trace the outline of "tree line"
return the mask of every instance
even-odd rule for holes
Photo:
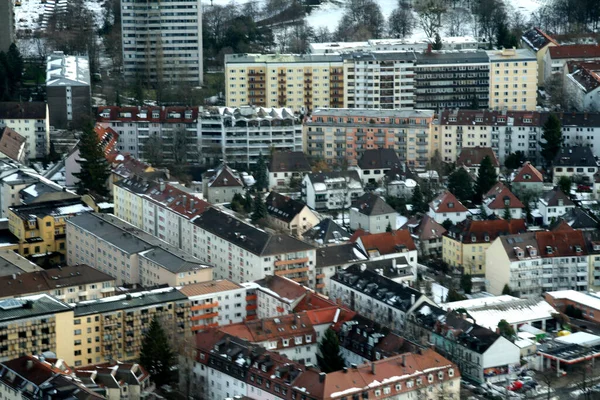
[[[0,51],[0,101],[7,101],[17,99],[18,90],[22,80],[24,68],[24,61],[16,45],[14,43],[9,46],[8,52]]]

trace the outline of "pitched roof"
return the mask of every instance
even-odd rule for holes
[[[474,167],[479,166],[485,157],[489,157],[494,167],[499,167],[500,165],[498,160],[492,148],[486,147],[463,147],[459,156],[456,162],[456,166]]]
[[[494,220],[466,220],[450,227],[449,231],[444,235],[463,243],[478,243],[493,242],[499,236],[508,235],[527,232],[527,228],[524,219],[513,219],[509,220],[499,219]]]
[[[321,221],[303,234],[304,241],[305,240],[313,241],[325,245],[333,243],[337,243],[349,240],[351,235],[343,228],[337,224],[330,218],[326,218]]]
[[[273,191],[271,191],[268,196],[265,202],[269,215],[277,219],[279,219],[288,223],[292,221],[306,206],[303,202],[299,201]]]
[[[502,182],[498,182],[487,192],[483,198],[483,202],[487,205],[487,207],[493,210],[503,209],[507,207],[510,208],[516,208],[520,209],[525,208],[523,204]]]
[[[275,275],[268,275],[264,278],[256,281],[254,283],[263,288],[278,295],[281,299],[287,299],[291,301],[295,301],[305,296],[308,291],[308,289],[300,284],[287,278]]]
[[[574,204],[571,200],[561,189],[556,188],[552,190],[545,193],[540,200],[544,202],[548,206],[552,207],[553,206],[558,206],[561,200],[563,206],[574,206]]]
[[[208,186],[212,188],[213,187],[243,187],[243,184],[240,178],[238,173],[230,168],[226,165],[222,165],[215,170],[210,170],[205,173],[203,179],[208,179]]]
[[[310,172],[311,168],[305,154],[300,151],[276,151],[272,153],[269,169],[270,172]]]
[[[296,314],[290,314],[277,317],[248,321],[219,327],[221,331],[244,340],[255,343],[282,338],[291,338],[302,335],[312,334],[315,341],[316,339],[316,334],[312,323],[307,313],[298,313]],[[283,346],[283,343],[278,340],[277,346],[280,350]],[[296,345],[294,341],[290,341],[288,346],[292,347]]]
[[[552,43],[558,46],[558,43],[554,39],[538,28],[534,27],[534,28],[528,31],[524,32],[522,39],[527,44],[536,52],[543,48],[548,44]]]
[[[372,193],[366,193],[356,199],[353,203],[353,207],[360,213],[369,216],[374,216],[388,214],[394,214],[397,212],[379,196]]]
[[[400,166],[401,162],[394,149],[390,148],[380,148],[376,149],[369,149],[364,151],[357,165],[363,170],[368,169],[383,169],[392,168],[396,166]]]
[[[574,230],[564,219],[560,218],[554,223],[554,224],[550,226],[550,231],[555,232],[571,232]]]
[[[347,171],[339,171],[323,172],[307,174],[308,179],[314,184],[317,183],[325,183],[339,181],[337,180],[344,181],[347,177],[351,186],[353,181],[361,187],[362,186],[359,174],[356,170],[349,170]]]
[[[202,295],[215,293],[239,289],[242,289],[243,287],[236,283],[227,279],[220,280],[216,280],[185,285],[181,287],[179,291],[188,297],[200,296]]]
[[[451,192],[445,191],[436,197],[429,205],[432,210],[436,213],[459,212],[467,212],[468,210]]]
[[[407,230],[397,230],[390,232],[385,232],[363,236],[358,239],[362,244],[367,252],[374,250],[378,251],[380,255],[392,254],[405,251],[417,250],[410,232]]]
[[[536,232],[535,235],[537,241],[538,247],[541,251],[541,257],[557,257],[576,256],[587,255],[587,249],[584,237],[583,232],[575,230],[570,232],[561,231],[557,232]],[[551,253],[546,250],[548,246],[552,247],[552,251]]]
[[[559,219],[567,223],[570,227],[574,229],[585,230],[590,230],[598,228],[598,222],[593,214],[586,212],[583,208],[575,207],[568,210],[567,213],[560,217]]]
[[[595,167],[596,167],[597,163],[591,148],[587,146],[569,146],[565,147],[562,147],[553,160],[553,168],[564,166]]]
[[[417,236],[421,240],[429,240],[441,238],[446,231],[446,230],[442,225],[438,223],[432,218],[426,214],[419,222],[417,226],[412,230],[413,235]],[[400,228],[406,229],[406,225]]]
[[[600,87],[600,62],[586,62],[582,63],[568,62],[567,65],[569,72],[569,77],[576,81],[586,93],[589,93]]]
[[[0,128],[0,152],[9,158],[18,162],[22,161],[25,151],[26,138],[22,136],[14,130],[8,127]]]
[[[36,119],[41,120],[46,119],[47,113],[47,106],[45,102],[0,102],[0,119]]]
[[[527,161],[523,165],[514,177],[513,182],[520,183],[543,183],[544,179],[542,173],[535,168],[531,163]]]
[[[360,251],[353,243],[347,243],[338,245],[328,246],[317,249],[316,254],[316,267],[339,266],[363,260],[367,260],[367,256]]]
[[[551,58],[554,59],[582,58],[600,58],[600,45],[596,44],[577,44],[573,45],[567,45],[552,47],[548,50]]]
[[[70,311],[72,307],[47,294],[38,294],[15,298],[0,300],[0,322],[4,322],[26,318],[31,318],[39,316],[46,316],[52,314]]]

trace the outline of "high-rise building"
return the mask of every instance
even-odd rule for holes
[[[503,49],[500,51],[488,51],[487,53],[490,59],[489,100],[489,105],[490,109],[499,110],[505,109],[510,110],[535,110],[537,103],[537,62],[536,55],[529,49]]]
[[[129,79],[135,79],[140,78],[146,82],[154,82],[161,81],[167,83],[189,82],[195,84],[201,84],[203,80],[202,43],[202,28],[201,5],[200,0],[178,0],[163,2],[156,0],[121,0],[122,39],[124,76]]]
[[[14,19],[13,0],[2,0],[0,3],[0,51],[7,51],[12,43],[13,43],[15,38],[14,33]]]

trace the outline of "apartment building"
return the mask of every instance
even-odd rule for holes
[[[462,267],[465,274],[485,276],[486,272],[486,251],[498,236],[510,234],[516,234],[523,233],[527,231],[524,219],[513,219],[509,220],[497,219],[495,220],[466,220],[453,226],[443,235],[442,252],[443,261],[454,267]]]
[[[146,286],[169,285],[174,287],[194,283],[209,281],[213,279],[213,267],[202,263],[200,260],[137,228],[109,214],[93,213],[85,213],[68,221],[66,230],[67,254],[67,264],[74,264],[85,263],[115,277],[117,284],[130,283],[136,283]]]
[[[564,88],[566,95],[578,111],[583,112],[596,112],[600,111],[600,102],[599,98],[600,88],[600,62],[567,62],[566,76],[564,80]]]
[[[45,157],[49,150],[49,144],[50,140],[49,135],[50,128],[48,107],[46,103],[42,102],[0,102],[0,127],[9,127],[13,129],[18,133],[26,138],[28,151],[26,157],[29,159],[36,159]]]
[[[74,371],[74,375],[91,388],[101,387],[104,395],[107,400],[118,400],[122,399],[133,400],[140,400],[152,395],[156,388],[148,371],[142,366],[136,363],[125,363],[116,360],[112,360],[108,362],[90,366],[80,367]]]
[[[314,210],[336,210],[349,208],[354,200],[364,193],[363,186],[357,171],[352,170],[337,172],[324,172],[308,174],[304,177],[302,185],[302,201]]]
[[[271,233],[255,227],[213,207],[194,219],[193,238],[195,256],[214,266],[215,277],[219,279],[228,279],[238,282],[243,282],[256,280],[268,275],[284,276],[311,287],[315,286],[315,248],[310,245],[285,234]]]
[[[115,295],[115,278],[87,265],[76,265],[23,273],[17,273],[0,277],[0,285],[4,288],[0,296],[0,300],[3,299],[41,294],[48,294],[67,303],[75,303],[81,301],[94,300]]]
[[[402,162],[414,167],[424,167],[438,148],[438,138],[432,135],[432,124],[435,112],[427,110],[413,110],[409,111],[395,110],[347,109],[316,109],[305,122],[305,152],[310,156],[324,159],[331,164],[339,164],[345,161],[349,165],[355,166],[365,151],[379,148],[394,149]]]
[[[430,42],[426,40],[419,40],[421,41],[401,39],[371,39],[361,42],[335,42],[313,43],[309,44],[310,54],[340,53],[365,52],[376,51],[382,52],[391,51],[420,51],[427,50],[430,46]],[[477,49],[479,45],[478,41],[472,36],[449,37],[441,38],[444,49],[458,50],[465,49]]]
[[[471,176],[476,177],[478,176],[479,169],[483,161],[486,157],[490,159],[492,166],[495,170],[497,176],[500,172],[500,164],[492,148],[488,147],[474,146],[476,147],[463,147],[460,152],[456,163],[457,167],[461,167],[467,170]]]
[[[300,183],[304,176],[312,171],[311,167],[304,152],[302,151],[274,151],[271,155],[271,159],[268,166],[269,184],[269,188],[277,190],[287,189],[290,188],[293,179],[295,184]]]
[[[507,284],[514,296],[530,298],[538,296],[543,292],[570,289],[580,291],[586,291],[589,287],[588,267],[589,255],[582,231],[569,231],[539,232],[516,235],[500,236],[492,243],[486,251],[486,278],[489,282],[488,291],[499,296]]]
[[[576,208],[572,200],[564,193],[560,189],[556,188],[543,194],[539,199],[537,203],[538,210],[539,210],[542,217],[543,224],[548,225],[552,224],[570,211]]]
[[[81,203],[79,199],[61,200],[10,207],[8,215],[8,227],[10,232],[17,237],[19,242],[18,253],[23,256],[35,258],[36,263],[46,259],[64,261],[67,250],[66,243],[66,225],[69,218],[91,211],[89,207]]]
[[[213,107],[200,111],[198,117],[198,131],[200,162],[208,166],[214,166],[226,161],[229,165],[242,165],[248,168],[256,164],[261,154],[266,157],[274,151],[303,151],[301,118],[289,108],[283,107],[257,107],[245,105],[237,107]]]
[[[0,24],[0,51],[7,52],[11,44],[15,41],[15,31],[14,24],[15,26],[14,13],[14,4],[11,2],[3,2],[0,6],[0,14],[2,17]]]
[[[530,48],[516,49],[507,49],[487,51],[490,61],[490,72],[489,103],[490,109],[497,110],[524,110],[535,111],[537,103],[537,61],[535,53]]]
[[[225,56],[225,74],[226,104],[235,107],[247,105],[253,105],[263,107],[288,107],[295,111],[312,110],[321,107],[329,107],[336,108],[344,106],[344,61],[341,55],[337,54],[309,55],[275,54],[260,55],[256,54],[233,54]]]
[[[192,332],[202,331],[210,328],[224,325],[241,323],[247,319],[251,319],[256,316],[256,310],[257,304],[256,295],[252,296],[247,293],[247,288],[229,280],[223,279],[186,285],[178,289],[190,300],[190,324]]]
[[[355,231],[361,229],[374,234],[385,232],[388,230],[394,230],[398,229],[397,224],[397,212],[379,196],[372,193],[365,193],[354,201],[350,210],[350,228]]]
[[[305,204],[299,201],[273,191],[270,192],[265,201],[267,209],[267,221],[274,226],[295,237],[302,238],[303,234],[315,225],[319,223],[319,219],[315,213]]]
[[[413,217],[408,220],[404,226],[398,228],[409,231],[417,249],[419,249],[421,257],[426,258],[430,256],[439,258],[442,257],[443,251],[443,236],[446,230],[442,225],[438,223],[432,218],[426,214],[420,219]]]
[[[8,127],[0,128],[0,159],[8,159],[22,164],[26,163],[26,153],[27,145],[26,138],[22,136],[12,129]]]
[[[73,362],[72,343],[68,338],[73,326],[73,310],[66,304],[47,294],[40,294],[13,299],[0,300],[0,361],[10,360],[25,353],[34,354],[40,354],[46,351],[50,351],[64,355],[66,361]]]
[[[565,74],[565,69],[567,62],[572,61],[586,62],[587,61],[600,61],[600,45],[596,44],[573,44],[571,45],[563,45],[549,48],[544,57],[544,78],[547,82],[553,75],[557,74],[561,76],[562,79]]]
[[[595,176],[599,169],[594,153],[591,147],[587,146],[563,146],[557,154],[552,163],[554,184],[556,184],[563,175],[578,183],[591,185],[595,180]]]
[[[527,161],[523,165],[516,173],[512,179],[512,189],[517,195],[528,192],[538,194],[542,192],[544,187],[544,178],[541,172],[534,167],[531,163]]]
[[[303,299],[310,295],[310,289],[285,277],[274,275],[268,275],[261,279],[251,282],[247,282],[242,284],[249,292],[253,293],[256,298],[256,303],[259,307],[256,310],[256,318],[260,319],[277,317],[293,313]]]
[[[0,249],[0,261],[3,265],[0,274],[2,277],[29,273],[39,271],[44,271],[41,267],[18,254],[10,246]]]
[[[538,28],[535,27],[525,32],[521,38],[522,47],[527,48],[534,52],[536,54],[537,64],[537,82],[540,87],[544,87],[545,81],[545,57],[548,51],[548,49],[559,45],[559,43],[547,34]]]
[[[490,60],[488,54],[481,50],[467,50],[465,51],[444,51],[415,53],[416,61],[414,68],[414,108],[438,110],[448,108],[466,108],[489,109]]]
[[[380,148],[364,150],[357,164],[357,169],[364,185],[379,185],[383,183],[385,177],[389,174],[400,169],[403,164],[393,148]]]
[[[130,80],[142,78],[146,83],[174,84],[182,82],[197,86],[202,84],[203,80],[202,21],[202,8],[199,0],[179,0],[171,4],[166,4],[159,1],[152,1],[141,3],[130,0],[124,0],[121,4],[121,34],[123,58],[123,68],[124,76]]]

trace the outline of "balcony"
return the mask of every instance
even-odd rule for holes
[[[100,290],[102,292],[100,293],[105,293],[114,292],[115,290],[115,288],[111,286],[109,287],[105,287]]]
[[[220,304],[217,302],[210,302],[212,303],[208,303],[196,305],[191,307],[191,311],[203,310],[213,308],[218,306]]]
[[[309,259],[310,258],[306,257],[302,258],[289,260],[278,260],[274,262],[275,267],[279,266],[297,264],[303,264],[308,263]]]
[[[216,317],[219,315],[218,312],[214,312],[210,313],[206,313],[201,315],[193,316],[190,318],[192,321],[196,321],[200,320],[209,319]]]
[[[302,267],[304,268],[287,269],[275,270],[275,275],[280,276],[299,273],[304,273],[309,271],[309,267]]]

